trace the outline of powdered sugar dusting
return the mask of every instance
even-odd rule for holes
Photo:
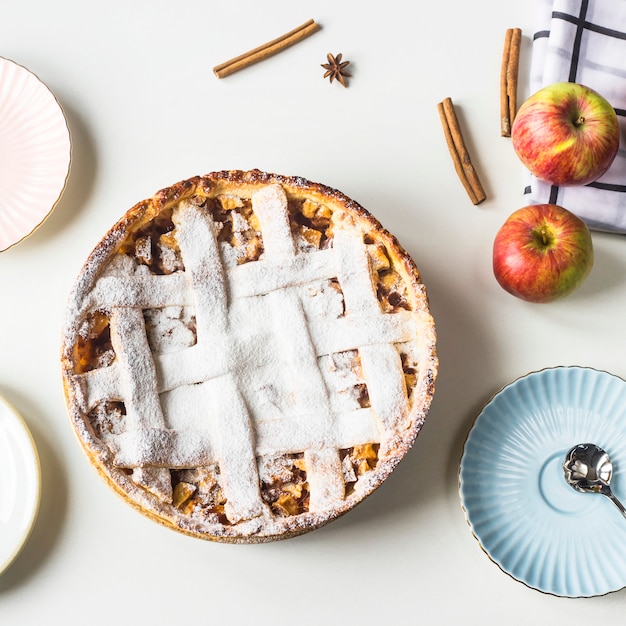
[[[410,406],[415,402],[428,403],[425,382],[415,400],[408,399],[403,359],[416,370],[427,356],[417,329],[432,325],[425,309],[386,314],[379,304],[366,243],[347,210],[333,212],[333,245],[323,250],[302,245],[292,231],[287,194],[279,183],[260,186],[250,199],[262,233],[263,250],[258,260],[242,263],[236,247],[219,241],[220,227],[201,204],[182,200],[173,206],[172,221],[180,255],[172,255],[171,273],[157,276],[125,254],[115,254],[67,314],[74,320],[98,310],[111,311],[111,338],[116,357],[111,364],[69,377],[82,412],[99,412],[105,402],[122,402],[125,412],[114,428],[100,435],[114,457],[114,466],[131,470],[129,483],[123,474],[118,477],[134,500],[157,514],[172,517],[183,528],[195,534],[235,538],[271,538],[324,522],[350,507],[381,482],[397,462],[399,438],[417,419]],[[302,454],[310,500],[307,512],[293,518],[277,516],[261,493],[261,485],[282,472],[283,455]],[[203,467],[217,484],[225,504],[223,516],[204,512],[199,503],[184,515],[169,502],[184,503],[199,490],[188,482],[174,493],[169,470],[188,471]],[[371,476],[357,476],[340,451],[371,443],[382,445],[379,469]],[[148,264],[153,242],[138,239],[133,253]],[[238,212],[231,213],[234,238],[250,230]],[[353,495],[346,493],[345,482],[356,482]],[[167,248],[161,254],[167,270]]]

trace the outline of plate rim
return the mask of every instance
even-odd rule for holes
[[[29,539],[35,525],[39,512],[42,494],[42,479],[41,462],[38,450],[32,433],[25,420],[13,405],[0,393],[0,403],[10,417],[14,419],[15,423],[26,437],[29,447],[29,451],[32,453],[34,461],[35,479],[36,483],[34,496],[30,503],[30,514],[27,522],[24,527],[20,536],[16,541],[12,551],[4,561],[0,563],[0,576],[12,565]]]
[[[72,167],[74,149],[72,136],[66,114],[64,109],[56,95],[40,77],[34,72],[25,66],[7,57],[0,55],[0,62],[6,62],[11,64],[20,70],[28,73],[51,95],[59,110],[67,133],[68,142],[67,165],[67,170],[57,196],[39,222],[32,227],[28,232],[18,239],[0,249],[0,253],[7,251],[19,244],[36,232],[48,219],[58,204],[67,187]]]
[[[533,375],[540,375],[546,372],[557,370],[583,370],[613,377],[626,385],[626,378],[603,369],[595,367],[578,365],[555,365],[529,371],[515,378],[503,385],[484,402],[472,421],[465,435],[458,464],[457,475],[457,488],[461,508],[463,512],[466,524],[481,550],[488,558],[494,564],[505,574],[514,581],[523,585],[528,588],[549,596],[575,599],[579,598],[602,597],[626,589],[626,579],[622,586],[602,593],[596,593],[576,595],[559,593],[535,586],[517,577],[494,558],[478,536],[469,518],[469,513],[466,508],[462,490],[462,479],[461,474],[463,461],[469,439],[476,425],[477,421],[489,405],[508,388]]]

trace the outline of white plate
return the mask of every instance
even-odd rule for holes
[[[626,587],[626,521],[609,499],[599,494],[578,493],[566,483],[562,465],[568,450],[579,443],[596,443],[607,451],[613,463],[612,487],[620,500],[626,502],[626,381],[608,373],[583,367],[558,367],[535,372],[519,379],[504,388],[483,408],[467,438],[460,466],[459,480],[461,500],[470,528],[484,551],[507,574],[535,589],[558,596],[575,597],[601,595]]]
[[[28,538],[36,518],[40,500],[41,490],[40,465],[34,441],[25,423],[15,410],[0,396],[0,575],[12,563]]]
[[[29,70],[7,59],[0,58],[0,251],[5,250],[25,238],[45,220],[56,204],[65,186],[69,171],[71,149],[69,131],[63,112],[51,91]]]

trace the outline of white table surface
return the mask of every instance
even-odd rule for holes
[[[626,592],[575,600],[548,596],[514,581],[489,560],[471,534],[459,502],[456,473],[464,439],[479,410],[501,386],[530,371],[557,365],[585,365],[626,377],[624,326],[626,243],[622,237],[594,233],[596,264],[586,283],[568,299],[548,305],[529,305],[503,292],[491,274],[491,245],[497,229],[511,212],[523,205],[524,170],[499,129],[499,72],[505,29],[516,25],[524,30],[519,100],[527,95],[533,3],[486,0],[411,3],[395,0],[378,3],[348,2],[108,0],[105,4],[72,0],[4,0],[0,5],[0,54],[29,68],[54,91],[67,116],[73,143],[73,162],[68,186],[50,219],[29,238],[0,256],[0,394],[16,407],[31,428],[42,460],[43,492],[38,522],[20,556],[0,579],[0,625],[57,624],[414,624],[566,624],[570,621],[620,623],[626,606]],[[219,169],[252,167],[305,177],[338,188],[368,208],[414,257],[426,283],[437,325],[440,372],[431,413],[413,449],[382,488],[346,516],[324,528],[296,539],[257,546],[231,546],[200,541],[163,528],[131,509],[101,481],[78,446],[66,416],[59,366],[60,333],[67,294],[86,256],[108,228],[136,202],[181,179]],[[472,206],[454,172],[435,105],[449,95],[455,102],[470,150],[489,197],[480,207]],[[213,75],[211,67],[293,28],[310,18],[319,22],[323,30],[282,54],[221,81]],[[348,90],[322,79],[326,52],[342,52],[354,71]]]

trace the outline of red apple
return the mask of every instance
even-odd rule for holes
[[[493,270],[497,281],[508,292],[522,299],[537,303],[550,302],[570,294],[585,280],[592,268],[594,256],[591,234],[586,224],[574,214],[560,206],[550,204],[529,205],[512,213],[502,226],[496,235],[493,248]]]
[[[514,149],[521,161],[537,178],[552,184],[566,186],[587,184],[596,180],[605,173],[612,163],[618,150],[620,133],[617,116],[614,109],[606,99],[594,90],[576,83],[559,82],[542,88],[524,102],[517,113],[511,129],[511,138]]]

